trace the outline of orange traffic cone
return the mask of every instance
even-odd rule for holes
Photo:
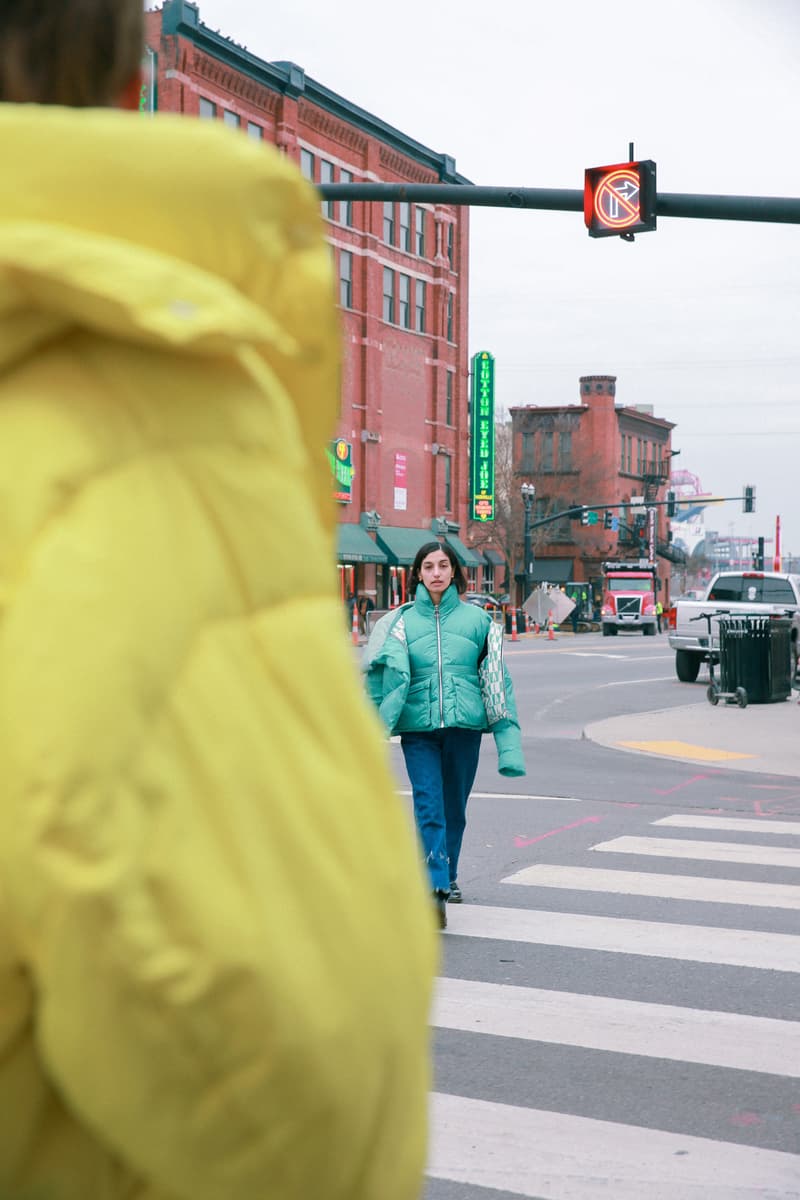
[[[359,616],[357,606],[353,605],[352,628],[352,641],[355,646],[359,645]]]
[[[519,641],[517,615],[515,611],[511,617],[511,641]]]
[[[551,609],[548,613],[548,640],[555,640],[555,636],[553,626],[553,613]]]
[[[534,634],[539,636],[540,632],[540,627],[538,622],[534,622]]]

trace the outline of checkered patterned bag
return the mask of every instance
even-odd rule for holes
[[[507,703],[503,657],[504,638],[502,627],[493,622],[489,629],[487,640],[487,654],[479,666],[478,671],[480,688],[489,726],[494,725],[499,721],[512,716]]]

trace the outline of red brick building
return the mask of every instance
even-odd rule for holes
[[[404,599],[407,568],[419,546],[434,535],[449,539],[477,584],[483,559],[466,548],[458,535],[466,527],[468,494],[468,208],[434,204],[322,202],[335,259],[345,341],[341,421],[331,448],[332,485],[340,505],[339,565],[342,594],[361,592],[381,607]],[[451,157],[433,151],[318,83],[292,62],[268,62],[202,24],[200,7],[188,0],[169,0],[147,15],[148,78],[142,107],[223,121],[247,136],[273,144],[297,162],[307,177],[317,183],[363,182],[466,183]]]
[[[585,525],[569,516],[531,530],[534,555],[533,581],[559,584],[585,582],[596,596],[605,559],[631,560],[648,556],[650,541],[648,506],[654,515],[653,539],[660,582],[659,598],[667,607],[671,553],[665,504],[670,471],[672,423],[653,415],[651,406],[619,406],[616,402],[616,376],[582,376],[579,381],[580,404],[554,407],[525,406],[511,409],[513,475],[518,519],[514,521],[517,595],[521,601],[524,581],[520,484],[527,482],[536,486],[532,523],[580,504],[599,514],[597,524]],[[642,496],[641,511],[612,508]],[[605,528],[605,510],[619,521],[619,529]]]

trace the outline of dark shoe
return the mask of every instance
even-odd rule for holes
[[[433,896],[439,927],[442,930],[446,928],[447,924],[446,904],[447,898],[447,893],[443,891],[434,891]]]
[[[451,903],[457,904],[461,903],[463,898],[461,890],[456,881],[450,881],[450,890],[448,900]]]

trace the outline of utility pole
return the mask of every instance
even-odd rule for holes
[[[535,485],[527,483],[523,483],[520,488],[524,507],[524,589],[523,604],[532,591],[533,557],[531,534],[531,516],[535,493]]]

